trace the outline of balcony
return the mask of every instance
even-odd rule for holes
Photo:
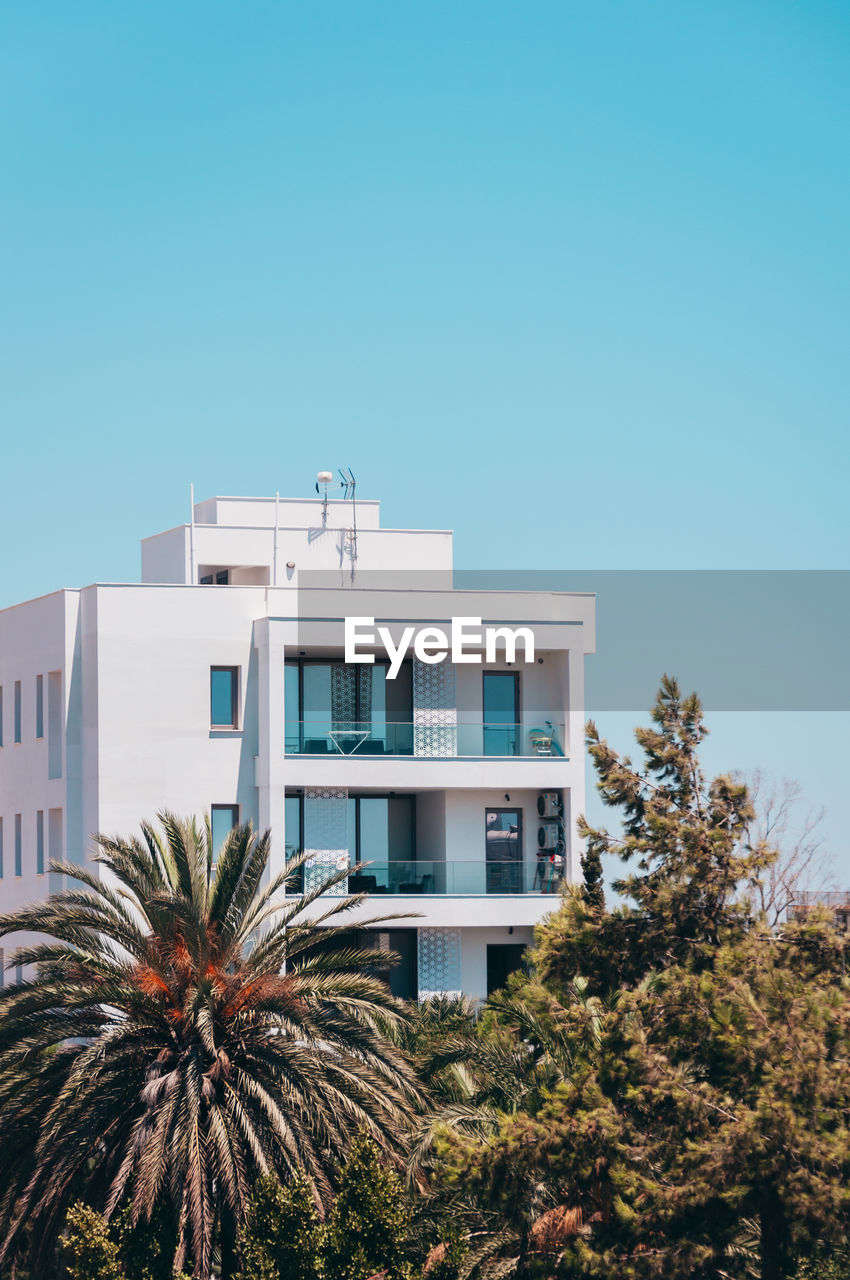
[[[376,895],[468,896],[554,894],[561,890],[563,866],[542,857],[534,862],[507,860],[431,861],[389,861],[364,863],[350,873],[343,885],[343,892]],[[319,885],[328,875],[329,867],[321,865],[311,865],[309,859],[298,874],[295,892],[301,892],[305,884],[311,889]]]
[[[473,757],[563,757],[564,725],[546,721],[534,726],[505,723],[459,723],[427,725],[406,722],[347,721],[317,719],[285,721],[285,751],[286,755],[385,757],[414,756],[418,758]]]

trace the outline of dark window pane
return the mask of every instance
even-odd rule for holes
[[[513,809],[488,809],[485,816],[486,832],[486,857],[487,891],[495,893],[520,892],[522,885],[522,848],[521,811]]]
[[[483,681],[484,755],[513,755],[517,753],[518,743],[516,724],[518,717],[518,676],[513,673],[484,673]]]
[[[487,948],[487,996],[504,987],[511,973],[521,968],[523,964],[525,948],[522,944],[489,944]]]
[[[302,797],[298,795],[285,796],[285,811],[284,815],[285,825],[285,854],[287,861],[298,856],[302,851],[302,838],[301,834],[302,820]],[[303,867],[296,872],[292,883],[289,887],[295,892],[301,892],[303,888]]]
[[[394,680],[386,680],[386,717],[389,722],[406,724],[412,721],[413,717],[412,704],[412,663],[404,662]]]
[[[399,998],[415,1000],[418,996],[417,981],[417,929],[404,929],[389,931],[389,948],[398,955],[400,962],[389,970],[389,983],[392,994]]]

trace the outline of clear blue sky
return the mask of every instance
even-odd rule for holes
[[[199,498],[217,492],[308,493],[317,467],[352,465],[365,495],[383,498],[386,523],[455,527],[457,563],[473,568],[848,568],[848,346],[850,298],[850,8],[845,0],[684,0],[429,3],[63,4],[6,5],[0,18],[0,431],[0,605],[66,585],[138,576],[138,538],[185,519],[190,479]],[[820,790],[845,845],[847,716],[778,748],[776,730],[730,736],[730,754],[758,755]],[[831,782],[817,780],[826,738],[833,755]]]

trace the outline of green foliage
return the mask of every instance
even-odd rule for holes
[[[317,913],[315,898],[346,875],[340,872],[303,897],[284,896],[285,881],[298,862],[263,886],[270,850],[269,834],[256,838],[249,824],[231,832],[213,865],[211,831],[163,813],[159,830],[144,823],[141,840],[98,837],[99,871],[75,864],[62,867],[69,889],[0,917],[0,933],[32,934],[47,939],[17,951],[16,960],[36,969],[36,977],[0,992],[0,1161],[5,1180],[0,1206],[0,1272],[25,1261],[34,1275],[47,1275],[54,1261],[56,1237],[69,1203],[78,1197],[111,1216],[129,1202],[135,1221],[148,1222],[165,1196],[175,1257],[189,1257],[198,1276],[208,1276],[217,1245],[225,1272],[254,1178],[269,1167],[283,1182],[302,1171],[319,1198],[331,1198],[331,1171],[364,1123],[390,1148],[400,1145],[421,1094],[406,1057],[391,1035],[404,1013],[373,969],[383,954],[371,949],[317,950],[315,943],[345,931],[342,921],[357,899],[330,897]],[[163,1273],[164,1257],[141,1262],[151,1276]]]
[[[584,894],[569,893],[555,925],[545,930],[536,957],[539,973],[558,994],[576,975],[583,974],[598,992],[639,983],[646,974],[677,963],[709,965],[721,940],[742,934],[750,925],[749,909],[740,892],[765,866],[772,856],[766,849],[749,847],[746,834],[753,814],[745,786],[724,775],[707,784],[699,764],[698,749],[706,734],[700,702],[694,694],[683,698],[675,681],[665,675],[652,713],[653,727],[636,729],[635,737],[645,756],[643,770],[617,754],[589,722],[586,741],[598,775],[598,789],[605,803],[622,811],[622,836],[581,824],[591,866],[604,855],[615,855],[636,868],[613,886],[629,903],[601,917]]]
[[[297,1176],[285,1188],[273,1177],[262,1177],[255,1183],[249,1203],[247,1219],[239,1240],[239,1251],[241,1258],[240,1280],[319,1280],[322,1274],[321,1255],[323,1229],[309,1184],[306,1179]]]
[[[367,1280],[376,1273],[387,1270],[387,1280],[412,1280],[414,1271],[407,1256],[409,1210],[403,1184],[397,1174],[382,1162],[377,1145],[366,1134],[360,1134],[355,1140],[346,1163],[341,1169],[338,1192],[326,1223],[324,1251],[325,1273],[329,1280]]]
[[[172,1280],[177,1237],[170,1204],[165,1198],[160,1197],[155,1206],[150,1221],[142,1219],[133,1225],[131,1207],[128,1203],[110,1221],[110,1234],[117,1244],[122,1265],[127,1280]]]
[[[843,1249],[835,1252],[818,1249],[809,1257],[799,1262],[798,1267],[794,1274],[794,1280],[850,1280],[850,1252]]]
[[[850,985],[846,976],[848,940],[824,915],[772,932],[751,917],[741,890],[770,864],[771,850],[746,844],[751,807],[745,790],[724,777],[705,783],[696,753],[705,731],[697,698],[682,698],[674,681],[664,680],[653,715],[654,727],[636,733],[647,759],[644,773],[616,755],[589,725],[588,736],[604,799],[622,810],[622,837],[585,828],[591,855],[616,853],[636,868],[620,884],[630,903],[607,914],[582,891],[567,892],[561,909],[539,928],[530,979],[491,1000],[477,1030],[492,1030],[506,1062],[505,1032],[513,1035],[515,1084],[512,1106],[485,1047],[475,1053],[477,1120],[447,1118],[433,1134],[429,1169],[446,1211],[453,1211],[474,1247],[462,1274],[537,1275],[627,1280],[687,1276],[690,1280],[847,1278],[844,1254],[850,1235]]]
[[[427,1280],[457,1280],[461,1269],[469,1254],[469,1243],[459,1223],[455,1220],[450,1220],[444,1224],[440,1233],[441,1239],[438,1248],[429,1255],[429,1262],[427,1270]]]
[[[63,1253],[69,1280],[126,1280],[120,1264],[118,1246],[111,1237],[106,1220],[99,1213],[82,1203],[76,1203],[70,1207],[67,1216]]]
[[[590,910],[603,911],[605,907],[604,883],[600,848],[598,842],[591,840],[588,844],[582,860],[583,881],[581,893],[583,901]]]

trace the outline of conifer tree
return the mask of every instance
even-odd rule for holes
[[[580,824],[591,861],[591,878],[602,855],[615,855],[632,868],[612,886],[627,902],[598,921],[585,893],[568,895],[565,908],[536,956],[541,974],[562,990],[580,973],[600,992],[638,984],[647,973],[681,962],[708,964],[721,940],[743,934],[750,922],[750,908],[739,891],[759,874],[772,856],[765,848],[749,846],[747,836],[752,810],[745,785],[725,775],[706,782],[697,752],[707,733],[698,696],[683,697],[675,680],[664,675],[651,717],[654,724],[634,731],[645,758],[641,767],[612,749],[589,721],[586,741],[598,775],[597,787],[605,803],[621,812],[622,835]]]
[[[527,1016],[521,1016],[522,988],[512,992],[516,1006],[500,1024],[519,1027],[517,1049],[535,1055],[548,1040],[547,1056],[564,1072],[546,1088],[520,1095],[518,1107],[498,1112],[486,1132],[445,1131],[440,1176],[450,1205],[461,1200],[474,1207],[470,1228],[496,1242],[504,1275],[533,1260],[516,1247],[519,1189],[534,1193],[529,1202],[561,1206],[566,1220],[584,1225],[564,1242],[556,1275],[639,1280],[672,1277],[707,1280],[756,1274],[763,1280],[802,1280],[823,1259],[823,1275],[835,1274],[850,1244],[850,981],[847,976],[848,938],[825,913],[773,930],[751,914],[740,888],[770,865],[771,850],[747,844],[750,802],[743,787],[724,776],[706,784],[697,753],[705,731],[697,698],[682,698],[674,681],[665,678],[653,714],[654,727],[636,732],[647,762],[640,770],[608,748],[591,725],[587,733],[605,801],[621,809],[622,836],[585,829],[591,851],[618,854],[634,867],[621,883],[629,905],[601,914],[576,890],[538,930]],[[758,1271],[746,1270],[743,1259],[754,1250]]]
[[[587,844],[586,850],[582,858],[583,880],[581,894],[584,902],[588,908],[598,911],[604,911],[605,905],[604,884],[600,851],[597,842],[591,839]]]

